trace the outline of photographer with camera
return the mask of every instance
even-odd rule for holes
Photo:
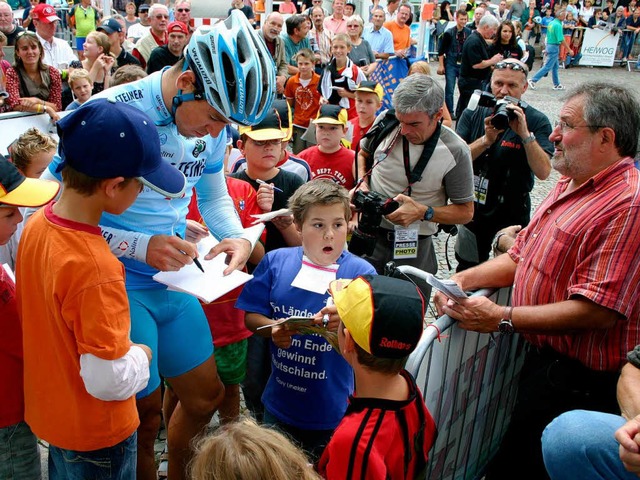
[[[428,75],[412,75],[403,80],[393,94],[392,101],[395,110],[380,114],[360,144],[361,148],[357,159],[358,175],[362,180],[352,201],[359,211],[359,222],[350,242],[350,251],[366,258],[382,274],[386,263],[392,260],[399,265],[409,265],[436,274],[437,264],[431,236],[438,232],[438,224],[463,224],[471,220],[473,213],[473,192],[471,158],[468,148],[453,130],[441,125],[444,97],[444,90]],[[430,288],[424,281],[415,281],[429,299]]]
[[[520,100],[527,88],[527,78],[528,70],[525,64],[515,59],[506,59],[496,64],[491,79],[491,94],[477,91],[457,124],[457,132],[470,146],[474,172],[475,200],[474,216],[472,221],[459,229],[456,245],[456,257],[459,263],[458,272],[483,262],[489,258],[493,238],[498,231],[510,225],[527,226],[530,218],[531,203],[529,194],[534,184],[534,176],[541,180],[547,179],[551,170],[550,158],[554,148],[549,138],[552,128],[548,118],[544,114]]]

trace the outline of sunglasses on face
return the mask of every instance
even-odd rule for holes
[[[154,16],[156,19],[169,19],[169,15],[168,15],[159,14]]]
[[[178,7],[177,12],[190,12],[190,9],[188,8],[179,8]]]

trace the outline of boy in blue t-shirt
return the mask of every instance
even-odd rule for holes
[[[351,279],[364,274],[374,274],[375,270],[370,264],[345,250],[348,220],[351,215],[347,190],[331,181],[315,180],[300,187],[288,201],[296,227],[302,237],[302,247],[283,248],[267,253],[254,272],[254,278],[246,284],[235,307],[246,311],[245,320],[246,327],[255,332],[258,327],[272,324],[274,320],[295,316],[312,317],[324,307],[329,296],[327,290],[330,282],[336,279]],[[258,330],[259,334],[270,337],[272,372],[262,398],[265,409],[265,422],[276,426],[296,439],[312,457],[317,458],[346,411],[348,396],[353,392],[353,373],[351,368],[323,337],[316,335],[298,335],[281,327]],[[328,328],[335,331],[338,322],[330,322]]]

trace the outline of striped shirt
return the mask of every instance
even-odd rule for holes
[[[428,457],[428,453],[435,440],[436,432],[435,422],[429,412],[411,374],[405,370],[401,372],[407,381],[409,388],[409,398],[404,401],[396,401],[373,398],[364,398],[350,397],[349,406],[343,419],[336,429],[318,464],[318,471],[324,478],[357,480],[390,479],[398,480],[402,479],[411,480],[423,477]]]
[[[512,301],[514,306],[551,304],[581,297],[619,313],[625,319],[619,319],[612,328],[577,331],[561,335],[526,335],[527,340],[536,346],[548,345],[559,353],[578,360],[590,369],[613,371],[620,369],[626,361],[626,354],[640,343],[640,288],[640,182],[639,173],[630,157],[616,163],[594,176],[574,191],[561,198],[571,179],[563,176],[554,189],[539,207],[529,225],[518,237],[509,254],[517,264]]]

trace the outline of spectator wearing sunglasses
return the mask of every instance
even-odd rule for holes
[[[547,179],[551,170],[550,158],[554,148],[548,137],[553,129],[546,115],[531,106],[521,107],[516,105],[526,90],[528,69],[525,64],[516,59],[506,59],[495,64],[490,83],[492,93],[498,100],[513,97],[506,107],[509,120],[507,128],[496,128],[492,122],[495,110],[491,107],[477,107],[473,110],[469,108],[464,111],[457,125],[457,133],[470,145],[475,179],[474,219],[464,226],[460,226],[456,244],[456,255],[459,271],[469,268],[485,261],[489,258],[493,239],[498,231],[510,225],[526,226],[529,222],[531,207],[530,193],[534,184],[534,176],[541,180]]]
[[[140,62],[142,67],[145,68],[152,51],[157,47],[168,44],[168,35],[167,30],[169,22],[169,12],[166,6],[159,4],[153,4],[149,10],[150,28],[149,33],[141,38],[137,43],[132,53]]]
[[[175,21],[179,21],[184,23],[187,27],[188,30],[187,41],[188,42],[192,33],[194,29],[191,25],[191,6],[190,2],[186,1],[180,1],[180,0],[176,2],[173,12],[173,14]]]
[[[138,9],[138,18],[139,22],[131,25],[127,26],[127,30],[126,34],[127,38],[130,42],[135,43],[143,37],[148,33],[151,27],[149,20],[149,10],[150,6],[146,4],[141,4]]]

